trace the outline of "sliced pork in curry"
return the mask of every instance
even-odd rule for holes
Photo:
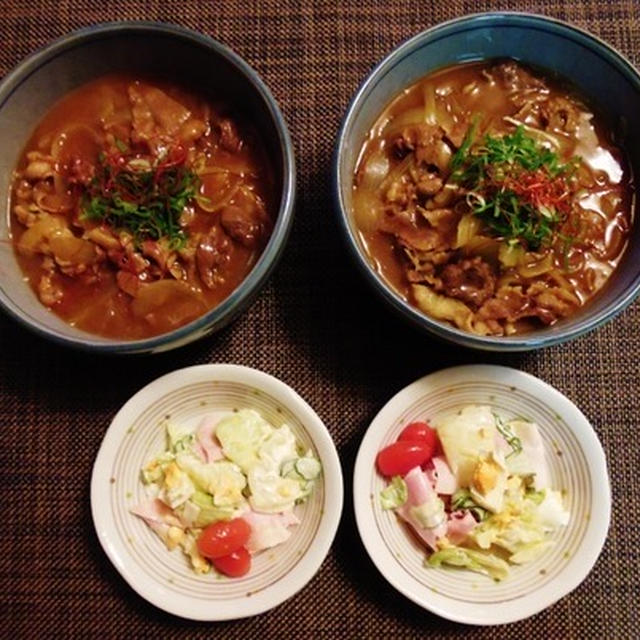
[[[355,220],[373,265],[384,279],[417,308],[436,319],[477,334],[498,336],[529,331],[571,316],[599,292],[615,268],[625,248],[632,217],[632,181],[622,149],[615,145],[605,120],[567,85],[552,81],[511,61],[462,65],[427,76],[392,102],[374,125],[361,154],[354,181],[353,202]]]
[[[11,200],[13,238],[19,261],[40,301],[71,324],[94,333],[125,339],[138,339],[169,331],[194,319],[220,303],[240,284],[260,255],[271,233],[273,210],[273,180],[258,133],[225,100],[212,100],[172,85],[121,75],[104,77],[67,96],[46,115],[28,143],[14,176]]]

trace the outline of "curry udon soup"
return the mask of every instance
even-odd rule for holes
[[[631,222],[632,195],[631,178],[621,150],[615,146],[603,120],[570,90],[511,61],[460,65],[429,75],[398,96],[378,118],[360,154],[353,189],[353,213],[361,239],[374,269],[403,297],[428,316],[476,334],[497,336],[526,332],[574,314],[604,286],[624,252]]]
[[[167,332],[193,320],[223,301],[244,279],[263,250],[272,229],[274,184],[258,134],[224,103],[212,101],[174,85],[123,75],[110,75],[86,85],[63,98],[48,112],[27,144],[14,176],[11,198],[11,230],[18,261],[41,302],[72,325],[92,333],[120,339],[140,339]]]

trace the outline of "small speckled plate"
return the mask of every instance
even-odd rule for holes
[[[211,364],[186,368],[161,377],[134,395],[116,415],[105,436],[94,464],[91,486],[92,514],[98,537],[108,557],[132,588],[154,605],[175,615],[196,620],[222,620],[252,616],[273,608],[302,589],[318,570],[328,551],[335,535],[343,504],[343,485],[339,460],[332,440],[324,424],[308,404],[286,384],[260,371],[236,365]],[[162,542],[142,520],[129,512],[130,508],[146,499],[139,469],[155,454],[165,450],[165,420],[168,416],[175,422],[195,429],[202,416],[209,413],[225,414],[241,408],[254,408],[276,427],[287,422],[303,446],[312,448],[322,464],[323,471],[309,499],[295,509],[301,523],[292,529],[292,535],[286,543],[254,556],[251,571],[242,578],[229,579],[214,574],[198,575],[190,569],[187,558],[180,549],[169,552]]]
[[[454,621],[479,625],[503,624],[526,618],[549,606],[573,590],[584,580],[599,556],[608,531],[611,501],[605,457],[598,438],[584,415],[562,394],[544,382],[526,373],[501,366],[469,365],[444,370],[421,378],[396,394],[376,416],[365,435],[356,460],[354,480],[354,503],[358,530],[368,553],[384,577],[400,592],[427,610]],[[536,422],[543,438],[552,487],[562,491],[565,506],[570,512],[570,524],[554,533],[555,546],[528,565],[512,568],[509,577],[501,582],[465,570],[425,567],[426,550],[392,512],[382,510],[378,496],[386,484],[375,468],[376,452],[394,441],[407,423],[417,420],[428,420],[470,404],[488,404],[506,418],[521,416]]]

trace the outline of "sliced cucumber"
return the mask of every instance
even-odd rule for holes
[[[300,476],[306,480],[313,480],[320,474],[321,468],[320,462],[316,459],[311,457],[304,457],[298,459],[295,463],[295,470]]]
[[[295,468],[296,463],[296,459],[289,459],[282,463],[280,474],[283,477],[292,477],[296,479],[298,475]]]

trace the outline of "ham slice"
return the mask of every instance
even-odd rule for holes
[[[215,435],[215,428],[218,422],[217,418],[211,415],[208,415],[203,417],[198,427],[196,436],[197,448],[198,451],[205,462],[212,462],[224,459],[224,455],[221,447]]]
[[[436,493],[425,472],[417,465],[407,473],[404,478],[408,491],[408,498],[407,503],[413,506],[418,506],[433,499]]]
[[[401,518],[411,525],[417,536],[432,550],[436,550],[436,544],[438,539],[441,538],[447,534],[447,525],[446,521],[434,528],[421,528],[411,516],[410,511],[406,504],[395,511]]]
[[[172,509],[158,498],[155,498],[129,509],[131,513],[141,518],[151,527],[155,530],[154,525],[182,526],[180,520],[174,515]]]
[[[537,425],[534,423],[519,419],[509,421],[508,426],[520,442],[521,450],[515,453],[505,440],[504,446],[508,448],[505,457],[506,467],[510,473],[524,476],[533,475],[533,485],[536,490],[541,490],[550,486],[550,478],[545,456],[544,444]]]
[[[505,458],[514,451],[502,435],[500,433],[496,432],[494,439],[495,445],[495,451],[501,454]]]
[[[437,499],[437,495],[426,473],[418,466],[409,471],[404,478],[408,491],[408,497],[407,502],[396,510],[396,513],[404,520],[411,525],[415,532],[431,549],[435,550],[437,540],[447,534],[447,523],[445,521],[433,528],[423,528],[412,515],[411,511],[413,507],[416,507],[431,501]]]
[[[449,514],[447,525],[447,537],[452,544],[457,545],[462,542],[476,525],[477,523],[475,519],[469,511],[456,511]]]
[[[299,524],[300,522],[293,512],[287,512],[275,514],[266,514],[260,513],[250,510],[242,515],[242,518],[250,525],[251,531],[250,537],[246,545],[247,550],[252,554],[254,554],[265,549],[273,547],[284,542],[290,537],[291,533],[289,527]]]
[[[142,518],[146,523],[158,536],[165,544],[170,551],[176,548],[184,537],[183,523],[175,516],[170,508],[158,498],[148,501],[131,509],[130,512]]]
[[[437,494],[442,495],[452,495],[459,488],[457,480],[443,456],[437,456],[432,459],[433,468],[426,472]]]
[[[207,461],[207,455],[205,449],[197,440],[193,442],[193,449],[197,456],[202,462],[206,463]]]

